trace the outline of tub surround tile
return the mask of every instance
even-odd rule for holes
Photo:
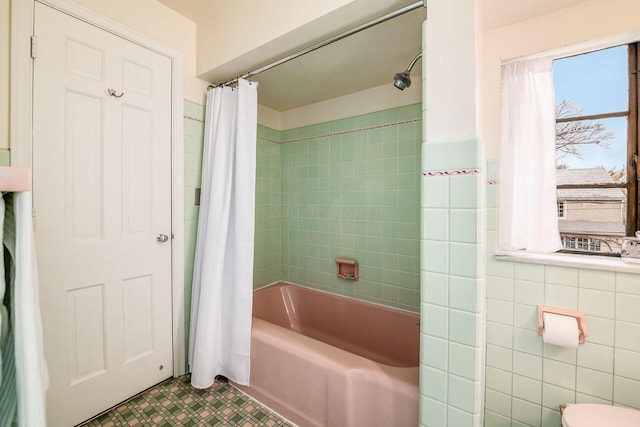
[[[447,372],[448,366],[448,342],[444,339],[433,336],[423,333],[421,336],[421,362],[427,366]],[[425,388],[422,392],[426,392]]]
[[[537,405],[541,405],[542,393],[542,382],[534,379],[518,375],[513,375],[513,396]]]
[[[573,366],[575,366],[577,362],[577,349],[571,348],[567,348],[554,345],[543,342],[543,355],[546,359],[550,359],[559,362],[570,364]]]
[[[512,382],[515,388],[515,376],[511,372],[489,366],[488,365],[485,372],[486,378],[486,388],[494,390],[500,392],[504,394],[511,394],[512,392]],[[514,389],[513,392],[515,393]]]
[[[452,242],[465,243],[469,243],[474,244],[480,241],[478,234],[480,230],[476,223],[477,214],[474,210],[458,209],[452,209],[448,211],[449,225],[449,231],[448,236]],[[446,227],[447,224],[441,224]]]
[[[480,373],[478,367],[480,351],[476,348],[464,345],[458,344],[454,342],[449,342],[449,357],[448,364],[449,370],[448,372],[466,379],[473,381],[479,381],[480,377]]]
[[[544,305],[544,284],[540,282],[534,282],[516,279],[514,283],[514,303],[525,304],[533,306]]]
[[[514,290],[513,281],[507,278],[489,276],[487,279],[487,285],[486,294],[487,298],[501,300],[510,302],[514,300]]]
[[[560,308],[571,310],[578,310],[578,294],[577,287],[569,286],[564,286],[553,284],[545,284],[545,305]]]
[[[617,293],[615,300],[615,314],[616,320],[632,323],[640,324],[640,295],[634,295]],[[605,313],[609,315],[601,317],[613,318],[614,309],[610,303],[611,308],[608,304],[605,308],[610,309]],[[611,294],[610,298],[613,299],[613,294]],[[607,301],[611,303],[613,301]]]
[[[581,289],[589,289],[605,291],[615,291],[616,273],[608,271],[588,270],[579,270],[578,275],[578,284]]]
[[[452,242],[449,245],[449,272],[453,275],[462,277],[475,278],[479,277],[477,258],[478,245]]]
[[[615,272],[615,281],[616,291],[623,293],[636,295],[640,295],[640,286],[638,286],[638,281],[639,279],[637,274]]]
[[[449,210],[440,208],[426,208],[422,210],[422,219],[421,223],[422,227],[422,234],[426,240],[448,241],[450,233],[449,219]]]
[[[429,240],[422,240],[422,269],[429,272],[444,274],[449,273],[449,243]]]
[[[635,408],[640,408],[640,381],[633,380],[625,377],[615,376],[614,379],[614,388],[613,392],[614,396],[614,404],[623,405]]]
[[[512,404],[512,410],[514,422],[513,426],[517,425],[528,426],[535,425],[539,425],[541,421],[541,411],[539,405],[519,399],[513,397]],[[519,421],[523,423],[518,423]]]
[[[420,399],[420,418],[422,426],[433,427],[438,427],[447,426],[447,404],[439,400],[432,399],[421,394]]]
[[[477,137],[463,140],[431,141],[423,143],[422,197],[423,219],[430,222],[422,225],[422,270],[428,274],[436,273],[448,277],[447,299],[441,295],[439,299],[448,315],[448,335],[442,338],[448,341],[448,354],[446,370],[448,374],[446,399],[442,399],[442,403],[447,405],[447,425],[481,425],[484,396],[480,379],[484,377],[483,371],[485,346],[483,322],[485,293],[483,275],[485,270],[484,247],[486,239],[485,229],[484,193],[481,189],[482,173],[481,163],[482,143]],[[487,357],[497,361],[501,356],[498,337],[497,325],[494,336],[498,343]],[[422,274],[422,284],[423,294],[429,292],[429,275]],[[428,383],[422,387],[430,388]]]
[[[480,313],[483,306],[482,299],[478,297],[477,281],[471,278],[460,277],[456,276],[448,276],[449,280],[448,292],[450,304],[450,308],[454,309],[467,311],[476,313]]]
[[[617,321],[615,324],[615,340],[617,348],[636,352],[640,352],[640,324]]]
[[[584,367],[608,373],[613,373],[614,359],[614,347],[593,343],[589,341],[579,347],[577,353],[577,362],[578,366]],[[617,362],[617,370],[624,367],[624,363]],[[638,361],[640,364],[640,353],[632,353],[638,355]],[[623,351],[625,350],[616,349],[616,355],[619,351]]]
[[[487,274],[490,276],[506,278],[514,278],[514,263],[509,261],[496,260],[491,254],[487,258]],[[497,232],[495,232],[495,233],[497,237]]]
[[[449,208],[449,201],[450,195],[449,184],[450,176],[434,176],[426,177],[422,176],[422,192],[423,208]]]
[[[486,426],[503,427],[511,427],[511,421],[510,417],[506,417],[495,413],[486,408],[484,421]]]
[[[448,311],[445,307],[423,303],[422,320],[421,324],[423,332],[429,335],[445,339],[449,336],[449,326]],[[422,325],[423,321],[425,325]]]
[[[421,365],[420,378],[421,383],[425,384],[426,383],[432,385],[425,391],[425,395],[430,398],[440,401],[446,401],[447,391],[447,373],[441,370],[432,368],[425,365]]]
[[[487,246],[487,361],[485,427],[494,427],[503,425],[558,426],[560,422],[559,404],[582,402],[622,405],[640,409],[640,377],[637,367],[640,361],[640,322],[640,288],[637,274],[516,262],[505,262],[492,259],[492,248]],[[536,306],[541,304],[582,311],[586,314],[589,333],[586,342],[575,349],[563,348],[543,343],[537,332]],[[492,212],[489,207],[487,226],[489,233],[497,227],[498,212]],[[507,378],[512,377],[511,388],[497,385],[497,378]],[[487,197],[499,187],[499,182],[486,185]],[[506,399],[502,408],[496,396]],[[487,177],[491,167],[487,162]]]
[[[613,399],[613,375],[585,368],[577,367],[576,388],[580,390],[584,394],[592,396],[609,401]]]
[[[475,408],[475,382],[459,377],[455,375],[449,374],[448,379],[448,404],[456,408],[473,414],[475,410],[480,408]]]
[[[476,347],[480,346],[477,335],[478,329],[480,325],[480,321],[476,314],[452,309],[448,309],[449,319],[449,340],[458,343]]]
[[[565,286],[578,286],[578,269],[576,268],[565,267],[555,266],[545,266],[545,282],[551,284],[557,284]]]
[[[545,282],[545,266],[543,265],[532,264],[522,263],[514,263],[514,275],[510,277],[514,277],[517,279],[536,282]]]
[[[455,175],[450,177],[449,190],[450,206],[451,208],[468,209],[475,209],[481,207],[479,203],[478,184],[480,180],[477,175]]]
[[[614,346],[615,329],[614,328],[615,323],[613,320],[595,317],[591,317],[589,320],[589,341],[595,343],[605,345],[612,347]]]
[[[421,279],[423,284],[422,300],[427,303],[439,305],[445,307],[449,305],[449,283],[450,277],[446,275],[437,273],[430,273],[422,270]]]
[[[450,153],[450,144],[447,142],[435,142],[422,145],[422,171],[437,171],[448,170],[452,168],[450,162],[451,158]]]
[[[514,353],[511,349],[491,344],[487,338],[486,360],[487,366],[490,366],[506,370],[511,372],[513,368],[515,373],[514,362]]]
[[[513,351],[513,373],[516,374],[533,379],[542,381],[543,376],[543,357],[517,351]]]
[[[596,404],[613,405],[613,401],[611,400],[602,399],[592,396],[585,394],[580,393],[576,393],[576,403],[592,403]]]
[[[491,299],[487,299],[487,320],[490,321],[499,323],[510,324],[514,321],[514,306],[508,302],[497,300]]]
[[[487,389],[485,399],[486,397],[485,406],[486,410],[500,415],[504,417],[511,418],[511,398],[509,394],[505,394],[491,389]]]
[[[617,309],[618,314],[617,318],[622,320],[620,317],[621,306],[615,303],[621,300],[619,298],[614,302],[615,295],[613,292],[579,288],[579,299],[578,310],[582,312],[589,313],[590,315],[604,318],[613,319]],[[640,307],[640,298],[638,298],[638,304],[634,310],[634,311],[638,312],[638,307]],[[638,320],[640,320],[640,316],[638,316]],[[627,298],[625,301],[629,301]]]
[[[557,410],[560,404],[575,403],[575,392],[572,385],[570,389],[560,387],[549,383],[543,382],[542,399],[542,406],[550,409]]]
[[[618,376],[625,377],[633,380],[640,381],[640,364],[640,353],[621,349],[615,349],[615,374]]]

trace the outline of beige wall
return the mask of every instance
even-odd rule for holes
[[[483,137],[486,145],[486,155],[488,159],[498,159],[500,147],[501,111],[501,63],[505,61],[529,55],[561,49],[572,50],[568,47],[591,42],[595,44],[597,40],[614,37],[622,43],[640,38],[640,0],[592,0],[523,22],[484,33],[482,46],[481,75],[481,91],[483,95],[479,110]]]
[[[195,69],[196,63],[196,24],[155,0],[138,0],[134,1],[126,0],[74,0],[78,3],[128,27],[136,31],[184,53],[184,95],[185,99],[202,104],[204,103],[206,88],[209,83],[197,78]]]
[[[417,77],[411,87],[403,91],[398,90],[390,84],[383,85],[298,108],[281,112],[281,126],[273,129],[283,130],[296,128],[314,124],[326,122],[342,118],[350,117],[422,102],[422,80]]]
[[[10,45],[10,2],[7,0],[2,0],[0,3],[0,149],[8,148],[9,116],[9,57],[10,53],[9,49]]]
[[[198,55],[197,67],[199,75],[206,73],[206,78],[212,81],[218,81],[223,78],[253,69],[256,63],[269,63],[272,59],[306,44],[307,40],[315,36],[310,28],[304,33],[295,35],[291,33],[355,0],[326,0],[321,2],[309,0],[250,0],[241,2],[227,2],[220,8],[202,19],[202,25],[198,26]]]

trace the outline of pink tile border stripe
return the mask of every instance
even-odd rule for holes
[[[197,118],[185,115],[184,114],[183,118],[189,120],[195,121],[199,123],[204,123],[204,120],[202,119]]]
[[[406,120],[397,122],[355,129],[325,134],[323,135],[312,136],[285,141],[278,141],[272,140],[268,138],[262,137],[257,138],[270,142],[282,144],[296,143],[310,140],[327,138],[340,135],[351,134],[366,131],[390,127],[419,122],[423,121],[420,117],[416,119]]]
[[[445,176],[468,175],[476,175],[480,173],[480,169],[459,169],[455,170],[450,170],[436,171],[422,172],[422,176],[432,177],[437,176]]]
[[[378,129],[412,123],[421,122],[421,117],[416,119],[406,120],[397,122],[373,126],[345,131],[338,132],[296,139],[288,141],[277,141],[269,138],[258,136],[258,139],[274,143],[283,144],[293,143],[336,136],[355,133],[365,131]],[[185,115],[182,118],[200,123],[205,123],[205,120]]]
[[[331,133],[323,135],[314,136],[296,139],[284,142],[282,142],[283,144],[299,142],[316,139],[325,138],[342,135],[349,134],[378,129],[412,123],[423,121],[420,117],[416,119],[408,120],[385,124],[372,126],[369,127]]]

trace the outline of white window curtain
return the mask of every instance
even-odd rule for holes
[[[544,253],[554,252],[562,248],[558,226],[556,196],[555,113],[555,102],[553,82],[552,57],[508,63],[502,67],[502,132],[500,166],[500,250],[522,250]]]
[[[249,385],[253,278],[257,112],[257,84],[240,79],[237,88],[219,87],[209,90],[206,105],[201,200],[198,225],[191,307],[189,361],[192,374],[191,383],[195,388],[209,388],[213,383],[216,375],[222,375],[242,385]]]

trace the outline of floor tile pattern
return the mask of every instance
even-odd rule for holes
[[[268,409],[239,391],[227,383],[217,380],[210,389],[201,390],[191,387],[189,375],[168,380],[154,387],[83,425],[83,427],[148,426],[172,427],[177,426],[238,426],[245,427],[262,426],[273,427],[277,426],[292,427],[294,426],[282,419]]]

